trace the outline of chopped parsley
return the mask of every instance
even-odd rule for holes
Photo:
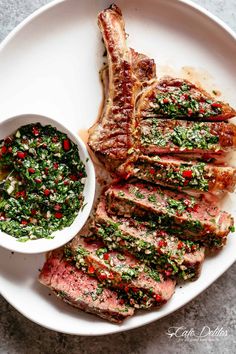
[[[191,90],[191,86],[187,84],[183,84],[183,85],[179,87],[171,88],[171,91],[158,93],[155,100],[154,105],[151,110],[155,115],[164,117],[172,118],[176,119],[186,117],[192,118],[205,119],[212,116],[216,116],[222,113],[222,103],[218,101],[217,102],[210,99],[205,98],[203,95],[195,93]]]
[[[137,169],[136,176],[145,180],[153,182],[160,181],[164,182],[171,185],[180,185],[183,189],[188,188],[200,190],[204,191],[208,191],[209,187],[209,180],[210,176],[209,172],[205,168],[206,164],[202,162],[199,162],[195,164],[182,163],[178,166],[173,165],[170,163],[164,166],[161,161],[153,164],[137,161],[135,165],[135,169]],[[156,196],[152,195],[148,196],[148,200],[152,202],[156,202]]]
[[[214,149],[215,150],[219,149],[218,142],[219,144],[219,137],[211,133],[209,124],[201,122],[195,122],[191,124],[187,125],[184,124],[173,127],[173,129],[167,129],[163,131],[162,126],[162,122],[157,118],[150,119],[146,119],[145,122],[149,129],[143,129],[141,139],[142,145],[148,145],[152,144],[161,147],[165,147],[170,146],[170,148],[174,146],[178,147],[184,150],[186,149],[190,150],[197,149],[210,150]]]

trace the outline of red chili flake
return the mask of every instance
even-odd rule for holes
[[[8,152],[11,153],[12,153],[12,147],[10,147],[12,146],[8,147]]]
[[[99,277],[101,280],[106,280],[107,279],[107,275],[105,273],[101,273],[100,272]]]
[[[39,178],[36,178],[33,180],[37,183],[41,183],[43,181]]]
[[[180,249],[182,249],[184,247],[184,243],[181,241],[179,241],[178,244],[177,248]]]
[[[155,295],[155,300],[158,302],[162,302],[162,296],[158,294]]]
[[[193,110],[190,108],[188,108],[188,116],[191,116],[193,114]]]
[[[54,206],[54,210],[57,211],[61,210],[61,206],[58,204],[57,204]]]
[[[60,219],[63,217],[63,214],[59,212],[56,212],[54,215],[55,218]]]
[[[70,179],[74,181],[77,181],[78,179],[79,178],[75,175],[70,175]]]
[[[44,195],[47,196],[52,192],[48,189],[45,189],[44,191]]]
[[[47,144],[45,143],[43,143],[42,146],[42,148],[46,149],[47,148]]]
[[[167,242],[163,240],[160,240],[158,243],[158,247],[161,247],[159,248],[164,247],[167,245]]]
[[[120,240],[119,243],[121,246],[125,246],[126,243],[125,240]]]
[[[66,180],[62,183],[65,185],[69,185],[69,181],[67,180]]]
[[[56,143],[57,141],[58,143],[58,136],[55,136],[52,138],[52,142]]]
[[[129,292],[129,288],[130,287],[126,286],[125,285],[124,290],[126,293]]]
[[[199,206],[198,204],[195,204],[192,209],[193,209],[194,213],[195,212],[198,210]]]
[[[63,139],[63,147],[65,151],[71,150],[70,149],[70,143],[69,139],[65,139],[64,141]]]
[[[185,93],[184,96],[185,99],[188,99],[189,98],[189,94]]]
[[[23,159],[25,158],[26,154],[25,152],[18,151],[17,154],[18,158]]]
[[[103,256],[104,261],[105,260],[108,260],[110,256],[108,253],[105,253]]]
[[[166,276],[170,276],[172,274],[172,270],[165,270],[165,274]]]
[[[40,133],[38,128],[37,127],[33,127],[32,129],[32,133],[36,136],[40,135],[38,134]]]
[[[33,168],[28,168],[28,172],[32,174],[36,173],[35,172],[35,169]]]
[[[192,171],[190,170],[186,170],[182,172],[182,176],[185,178],[192,178]]]
[[[113,280],[114,278],[114,277],[113,273],[109,273],[108,278],[108,279]]]
[[[214,108],[222,108],[222,104],[220,103],[215,102],[210,105]]]
[[[200,114],[204,114],[205,113],[205,109],[204,108],[200,108],[199,111]]]
[[[119,301],[120,305],[122,305],[126,302],[125,301],[124,299],[120,299]]]
[[[22,220],[21,223],[23,225],[27,225],[28,223],[28,221],[26,220]]]
[[[189,182],[188,180],[185,180],[183,184],[185,185],[183,186],[187,186]]]
[[[132,287],[132,292],[137,293],[139,292],[139,289],[136,287]]]
[[[54,169],[58,169],[59,165],[58,163],[54,163],[53,165]]]
[[[199,206],[198,204],[194,204],[194,205],[187,208],[188,213],[189,212],[193,212],[191,211],[196,212],[198,210]]]
[[[151,167],[149,171],[150,174],[153,175],[155,174],[155,169]]]
[[[88,273],[92,274],[96,271],[95,270],[93,266],[89,266],[88,269]]]
[[[6,154],[8,149],[7,148],[4,144],[1,149],[1,153],[4,154]]]
[[[31,215],[36,215],[37,213],[36,209],[32,209],[31,211]]]
[[[194,251],[192,252],[196,251],[197,247],[196,245],[192,245],[191,247],[191,251]]]
[[[164,104],[168,104],[169,103],[169,99],[168,98],[164,98],[163,101]]]
[[[44,170],[45,170],[45,174],[48,175],[49,168],[47,167],[45,167]]]
[[[26,195],[26,191],[24,190],[22,191],[20,191],[16,192],[16,196],[15,194],[16,198],[21,197],[23,197],[23,199]]]

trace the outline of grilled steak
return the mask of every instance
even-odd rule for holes
[[[226,191],[233,192],[236,184],[236,169],[229,166],[219,166],[202,162],[190,161],[183,160],[174,156],[158,156],[150,157],[142,155],[138,157],[128,159],[118,168],[118,172],[123,178],[127,179],[130,177],[135,177],[139,179],[169,187],[174,187],[178,186],[182,189],[192,189],[202,191],[216,192],[219,191]]]
[[[92,313],[112,322],[120,323],[125,319],[133,315],[134,309],[126,305],[123,300],[119,299],[117,293],[109,289],[104,288],[95,278],[90,276],[77,268],[64,258],[63,250],[56,250],[51,253],[43,267],[38,280],[44,285],[52,289],[55,294],[64,301],[75,307],[87,312]]]
[[[142,120],[148,118],[163,118],[186,119],[191,119],[199,121],[222,121],[230,119],[236,115],[236,111],[224,102],[218,101],[201,88],[186,80],[182,79],[177,79],[169,77],[166,77],[155,83],[143,93],[139,100],[139,104],[136,110],[138,123],[142,124]]]
[[[198,278],[205,255],[205,245],[211,250],[222,247],[226,242],[227,236],[233,228],[233,219],[228,213],[217,209],[216,200],[220,195],[219,191],[233,191],[236,183],[236,169],[223,163],[229,151],[236,150],[236,126],[226,121],[236,115],[236,111],[226,103],[220,101],[199,87],[186,80],[167,77],[157,80],[154,60],[129,48],[126,43],[125,26],[120,9],[116,5],[112,5],[98,15],[98,22],[106,48],[108,63],[100,72],[104,90],[104,105],[98,121],[89,131],[89,145],[95,154],[116,177],[125,179],[127,183],[114,183],[106,190],[99,203],[93,221],[88,223],[84,229],[85,235],[79,235],[63,249],[56,250],[50,253],[39,276],[40,282],[50,288],[59,298],[73,306],[119,324],[134,313],[134,308],[147,308],[161,305],[170,299],[175,290],[176,279]],[[217,194],[203,193],[198,192],[217,192]],[[184,193],[183,189],[189,189],[188,194]],[[145,182],[136,182],[138,178]]]
[[[113,166],[126,158],[128,150],[133,146],[133,133],[135,121],[134,118],[134,108],[136,98],[143,86],[146,86],[148,81],[155,77],[155,66],[154,61],[141,54],[136,53],[135,51],[128,48],[126,44],[126,37],[124,23],[121,12],[115,4],[110,7],[99,14],[98,19],[99,26],[102,33],[107,52],[109,70],[108,87],[105,89],[106,93],[105,105],[98,121],[89,131],[89,145],[99,158],[107,163],[107,167],[112,162]]]
[[[204,260],[204,247],[200,246],[197,242],[182,241],[176,236],[168,234],[167,232],[156,227],[155,223],[151,222],[139,222],[132,218],[127,218],[108,215],[106,208],[104,199],[103,198],[97,207],[93,229],[96,233],[104,242],[109,249],[128,250],[139,259],[156,268],[167,276],[171,275],[175,275],[186,280],[190,278],[197,278],[200,274],[201,267]]]
[[[236,126],[232,124],[223,122],[199,122],[175,120],[167,120],[155,118],[146,118],[140,126],[140,138],[138,147],[144,155],[157,154],[188,153],[207,154],[205,153],[216,154],[221,154],[235,149],[236,145]]]
[[[102,242],[80,236],[77,236],[68,247],[75,256],[78,268],[82,267],[83,270],[90,274],[94,275],[106,286],[121,290],[121,296],[128,299],[131,305],[133,305],[137,308],[148,308],[152,306],[158,306],[170,299],[174,292],[175,286],[175,281],[170,279],[164,280],[162,275],[155,270],[150,268],[130,254],[116,251],[109,251]]]
[[[169,230],[174,230],[175,233],[179,232],[179,237],[184,238],[203,241],[207,244],[212,244],[212,241],[216,245],[222,246],[225,242],[228,234],[233,226],[233,218],[226,212],[221,211],[215,204],[208,202],[201,197],[197,198],[184,193],[180,193],[152,185],[147,185],[140,183],[128,184],[119,184],[111,186],[106,192],[107,207],[109,212],[128,217],[132,216],[136,216],[154,221],[161,226]]]
[[[135,148],[136,153],[140,150],[144,155],[176,152],[213,153],[220,154],[236,147],[236,127],[232,124],[201,122],[196,121],[224,121],[236,115],[235,110],[225,103],[218,101],[202,89],[186,80],[167,77],[158,81],[156,77],[155,64],[153,60],[128,48],[126,42],[125,26],[120,9],[114,5],[99,14],[98,22],[107,51],[108,63],[108,70],[103,71],[103,78],[105,97],[103,111],[98,121],[90,130],[89,145],[109,170],[113,170],[125,160]],[[178,121],[171,120],[167,121],[160,118],[174,118]],[[179,119],[195,120],[196,122],[183,121]]]

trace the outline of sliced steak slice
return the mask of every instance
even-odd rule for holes
[[[133,146],[133,132],[135,123],[134,112],[135,100],[142,87],[147,85],[147,82],[156,76],[155,65],[154,61],[141,54],[137,53],[127,47],[126,40],[125,26],[120,9],[115,5],[113,5],[99,14],[98,18],[98,22],[107,51],[108,65],[109,69],[108,80],[108,84],[106,88],[106,97],[101,115],[98,121],[89,131],[89,145],[99,158],[104,161],[107,167],[111,166],[111,161],[113,166],[126,159],[128,150]]]
[[[138,146],[142,154],[147,155],[180,153],[203,154],[214,154],[219,155],[235,149],[236,145],[236,126],[230,123],[222,122],[198,122],[178,120],[170,120],[154,118],[146,118],[139,127],[139,134],[140,134]]]
[[[142,155],[138,157],[128,159],[118,168],[118,172],[123,178],[128,179],[129,177],[133,177],[164,186],[175,188],[178,186],[182,189],[191,189],[206,192],[217,192],[222,190],[232,192],[234,191],[236,183],[236,169],[230,166],[219,166],[202,162],[192,161],[186,161],[174,156],[158,156],[150,157]]]
[[[137,121],[140,122],[144,119],[149,118],[165,118],[184,119],[202,121],[224,121],[236,116],[236,111],[226,103],[219,101],[201,88],[186,80],[177,78],[165,77],[159,81],[152,85],[149,89],[144,92],[140,98],[137,110]]]
[[[120,323],[134,313],[134,309],[124,303],[124,300],[119,299],[118,295],[115,291],[105,288],[95,278],[90,276],[77,268],[70,262],[65,259],[64,256],[63,250],[55,251],[51,252],[43,267],[38,280],[44,285],[50,288],[59,298],[73,306],[87,312],[98,315],[98,316],[115,323]]]
[[[101,241],[99,241],[81,236],[77,236],[68,247],[72,252],[75,258],[78,268],[82,267],[84,271],[91,275],[95,275],[104,285],[121,291],[120,295],[129,301],[131,305],[137,308],[148,308],[152,306],[159,306],[167,301],[173,295],[175,287],[175,280],[169,279],[164,279],[162,275],[139,261],[133,256],[127,252],[109,251]]]
[[[156,268],[166,275],[174,275],[185,280],[192,278],[197,278],[200,274],[201,267],[204,260],[204,248],[198,242],[182,241],[177,237],[166,232],[156,227],[155,223],[151,222],[140,222],[132,218],[127,218],[108,215],[106,208],[104,199],[102,199],[98,205],[95,216],[95,221],[92,229],[104,242],[109,249],[127,250],[133,254],[139,259]]]
[[[132,216],[152,220],[162,227],[175,232],[179,232],[179,237],[198,241],[202,241],[206,244],[212,244],[213,241],[220,246],[226,242],[226,238],[233,226],[233,219],[229,213],[220,210],[214,203],[207,202],[203,197],[196,198],[185,193],[180,193],[159,187],[142,183],[125,184],[120,184],[112,185],[106,192],[107,207],[110,213],[129,217]]]

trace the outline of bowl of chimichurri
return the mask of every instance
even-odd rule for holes
[[[81,229],[89,216],[92,207],[95,191],[95,174],[93,165],[85,145],[79,137],[74,134],[60,123],[52,119],[43,116],[27,114],[7,119],[1,123],[0,134],[0,245],[11,250],[24,253],[37,253],[49,251],[63,245],[72,239]]]

